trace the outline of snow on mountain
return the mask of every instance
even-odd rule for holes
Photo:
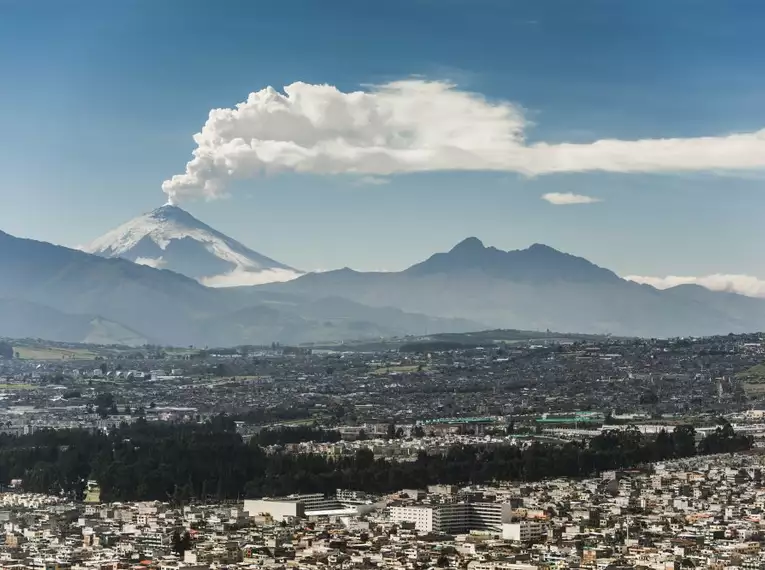
[[[287,281],[300,276],[302,272],[260,254],[208,226],[177,206],[167,205],[140,216],[107,233],[81,249],[86,252],[109,258],[118,257],[130,260],[136,263],[174,271],[198,280],[202,284],[213,287],[238,286]]]

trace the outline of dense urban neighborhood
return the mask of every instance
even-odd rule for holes
[[[243,347],[226,349],[65,345],[29,339],[5,341],[0,368],[0,477],[5,543],[0,549],[3,568],[275,568],[529,569],[534,568],[759,568],[765,566],[763,459],[759,445],[765,435],[764,340],[759,334],[660,340],[495,331],[483,333],[336,345]]]
[[[12,491],[2,494],[0,512],[6,536],[0,555],[3,568],[71,568],[200,569],[209,567],[255,569],[405,569],[456,568],[474,570],[528,570],[540,568],[761,568],[765,563],[765,553],[762,549],[765,501],[761,456],[725,455],[664,462],[640,469],[605,471],[597,478],[548,480],[536,483],[517,481],[491,485],[435,485],[420,489],[405,489],[382,495],[339,489],[331,495],[305,494],[221,503],[179,502],[100,503],[95,481],[86,502],[73,502],[64,498]]]

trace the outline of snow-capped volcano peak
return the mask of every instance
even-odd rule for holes
[[[87,252],[106,257],[121,257],[137,263],[171,270],[193,278],[208,286],[231,286],[250,285],[289,280],[301,276],[301,272],[258,253],[208,226],[177,206],[168,204],[132,220],[105,234],[82,249]]]

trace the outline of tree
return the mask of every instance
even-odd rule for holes
[[[588,477],[606,470],[630,468],[677,450],[672,448],[674,434],[643,435],[635,430],[608,430],[586,442],[558,444],[535,443],[527,447],[474,445],[454,445],[444,453],[430,454],[422,449],[413,462],[398,462],[376,457],[371,449],[358,449],[354,455],[335,457],[264,450],[260,445],[245,441],[225,415],[204,423],[147,422],[142,418],[131,424],[124,422],[107,432],[81,429],[41,430],[25,435],[0,434],[0,472],[10,478],[23,477],[26,491],[81,496],[87,479],[98,480],[103,502],[157,500],[183,502],[189,497],[234,499],[244,490],[247,497],[304,493],[328,493],[337,488],[351,488],[380,494],[404,488],[422,488],[430,484],[481,484],[498,480],[539,480],[562,477]],[[698,448],[698,454],[742,451],[752,447],[752,439],[723,426],[703,439]],[[267,437],[289,438],[302,437],[303,431],[276,431]],[[183,532],[180,528],[176,543],[183,544]]]
[[[437,567],[442,568],[447,568],[449,565],[449,561],[447,557],[443,554],[441,554],[438,558],[436,564]]]
[[[173,534],[171,543],[173,552],[182,557],[185,551],[191,549],[191,537],[189,532],[185,531],[182,533],[176,529]]]
[[[422,426],[420,425],[416,425],[412,431],[412,436],[416,438],[421,438],[425,436],[425,432]]]
[[[293,427],[264,428],[250,438],[251,443],[267,447],[273,445],[281,445],[293,443],[308,442],[338,442],[341,438],[340,431],[330,430],[309,426],[295,426]]]
[[[696,454],[696,444],[695,440],[696,434],[694,427],[690,425],[679,425],[672,431],[672,439],[674,455],[676,457],[688,457]]]
[[[387,439],[395,439],[396,437],[396,428],[395,424],[391,422],[391,423],[388,424],[387,429],[386,436],[387,434]]]
[[[330,411],[334,420],[339,422],[345,416],[347,412],[343,404],[339,403],[332,407]]]
[[[132,410],[130,406],[131,405],[126,405],[124,409],[124,413],[127,415],[131,415],[132,414]]]
[[[639,400],[640,405],[655,405],[659,403],[658,395],[654,392],[650,390],[640,395]]]
[[[171,543],[172,551],[179,555],[182,555],[181,538],[181,532],[177,529],[172,534]]]
[[[368,439],[365,431],[362,427],[362,429],[360,429],[357,436],[357,440],[362,441],[364,441]]]
[[[97,393],[94,402],[96,411],[102,419],[107,417],[110,414],[114,414],[116,408],[113,394],[107,392]]]
[[[99,367],[101,371],[101,373],[105,375],[107,372],[108,368],[106,363],[104,362],[102,362]]]

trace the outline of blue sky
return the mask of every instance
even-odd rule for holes
[[[526,1],[486,0],[291,1],[277,2],[173,0],[79,1],[0,0],[0,173],[0,230],[71,246],[87,242],[132,217],[165,203],[161,182],[183,171],[211,108],[230,107],[270,84],[279,90],[292,83],[329,84],[344,92],[411,78],[452,82],[458,89],[480,94],[491,104],[509,101],[524,110],[527,143],[588,143],[602,139],[690,138],[755,132],[765,127],[765,4],[757,0]],[[765,170],[753,169],[713,172],[700,169],[679,173],[567,172],[530,177],[514,172],[443,171],[391,174],[383,185],[360,184],[358,176],[284,172],[240,180],[229,185],[227,199],[183,201],[183,208],[260,252],[300,268],[400,269],[473,234],[496,247],[514,250],[538,241],[587,258],[620,273],[649,276],[743,274],[765,279],[761,250],[765,240]],[[550,192],[581,194],[601,200],[593,204],[553,205],[540,198]]]

